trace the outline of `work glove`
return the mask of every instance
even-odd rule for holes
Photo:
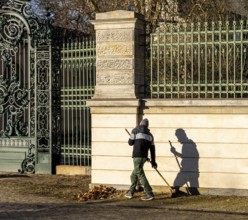
[[[152,168],[156,169],[157,167],[157,163],[155,161],[151,161],[151,164]]]

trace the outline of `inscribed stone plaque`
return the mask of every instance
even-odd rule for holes
[[[133,35],[134,32],[131,30],[109,30],[105,31],[98,31],[96,34],[96,38],[97,42],[102,42],[100,41],[107,42],[122,42],[133,41],[134,38]]]
[[[110,42],[106,43],[99,43],[97,46],[97,56],[101,57],[102,56],[122,56],[120,55],[124,56],[133,55],[133,45],[130,43],[123,43],[118,42],[111,43],[113,42]]]

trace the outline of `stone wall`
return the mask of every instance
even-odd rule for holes
[[[158,169],[170,184],[173,185],[179,169],[175,156],[171,153],[169,139],[178,152],[182,153],[182,145],[175,134],[178,129],[183,129],[189,140],[191,140],[197,149],[186,149],[188,166],[185,178],[192,177],[192,187],[199,188],[200,193],[205,194],[223,194],[248,195],[247,189],[248,173],[247,167],[248,163],[248,102],[246,101],[186,101],[166,101],[146,100],[146,107],[143,112],[143,117],[149,118],[151,131],[154,135],[156,146]],[[116,108],[120,110],[112,113],[113,106],[108,106],[105,104],[103,108],[93,108],[93,119],[92,126],[93,138],[92,161],[92,184],[109,184],[122,189],[127,189],[130,183],[130,176],[133,164],[131,158],[132,148],[127,144],[128,136],[123,128],[127,128],[130,131],[136,124],[135,110],[120,103]],[[156,191],[165,190],[166,185],[158,174],[151,167],[148,162],[145,166],[147,176]],[[177,159],[181,164],[181,158]]]

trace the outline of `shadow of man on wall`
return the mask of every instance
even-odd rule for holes
[[[175,147],[173,147],[170,141],[171,147],[171,152],[174,154],[175,158],[180,170],[176,177],[174,181],[174,186],[176,193],[180,193],[180,187],[184,186],[186,183],[186,189],[189,194],[194,195],[200,195],[200,194],[198,190],[199,184],[198,178],[199,180],[199,155],[196,144],[190,139],[187,136],[185,132],[182,128],[180,128],[176,130],[175,134],[178,140],[182,145],[182,148],[181,153],[177,151]],[[181,163],[180,163],[178,158],[181,158]]]

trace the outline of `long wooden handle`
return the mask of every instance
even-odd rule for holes
[[[130,135],[129,136],[131,135],[129,131],[125,128],[126,132]]]
[[[174,190],[173,189],[162,175],[157,169],[158,168],[154,168],[156,171],[164,181],[169,188],[172,193],[174,193]]]

